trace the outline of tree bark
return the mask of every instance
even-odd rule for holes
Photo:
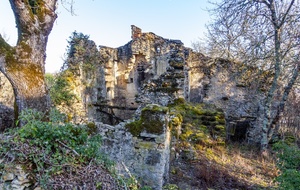
[[[283,95],[278,106],[277,111],[275,117],[271,120],[271,124],[268,131],[268,141],[270,141],[273,135],[275,129],[276,132],[276,128],[279,128],[278,124],[283,115],[284,110],[285,108],[286,102],[291,91],[299,75],[300,69],[300,62],[298,62],[295,67],[292,75],[291,79],[287,85],[284,89]]]
[[[48,38],[53,26],[53,24],[57,16],[55,12],[57,0],[10,0],[11,7],[14,13],[18,31],[18,39],[16,47],[12,47],[6,43],[4,39],[0,36],[0,71],[7,77],[11,84],[15,95],[15,109],[16,117],[23,109],[34,109],[44,113],[48,111],[50,107],[50,100],[44,76],[45,72],[45,67],[46,49]]]
[[[281,20],[279,19],[279,15],[277,15],[275,6],[275,2],[273,0],[266,4],[269,9],[274,30],[274,77],[266,98],[264,118],[262,127],[261,150],[262,152],[266,151],[270,138],[271,133],[273,133],[275,126],[279,120],[284,109],[284,105],[289,94],[291,89],[293,86],[298,76],[298,62],[296,65],[296,69],[283,92],[282,98],[278,107],[276,115],[273,119],[271,113],[271,107],[274,100],[274,94],[277,89],[278,91],[278,81],[280,77],[281,73],[282,61],[283,56],[281,54],[281,45],[282,41],[281,39],[282,35],[281,30],[283,30],[282,26],[286,21],[286,15],[288,15],[290,10],[294,3],[294,0],[291,1],[289,6],[287,10]]]

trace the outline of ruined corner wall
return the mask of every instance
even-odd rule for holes
[[[104,152],[109,155],[110,158],[115,161],[117,170],[120,175],[128,178],[133,177],[143,186],[149,186],[156,190],[162,189],[163,185],[168,182],[171,134],[168,126],[169,120],[169,116],[166,108],[156,105],[151,104],[146,106],[142,111],[142,114],[146,115],[142,122],[149,123],[158,123],[156,132],[145,129],[134,135],[126,129],[132,120],[113,126],[101,123],[96,123],[100,133],[103,138],[103,143],[101,147]]]
[[[258,90],[259,88],[254,85],[259,85],[255,78],[251,78],[258,70],[248,70],[248,68],[241,64],[222,59],[213,59],[201,57],[202,62],[196,61],[190,62],[189,68],[189,74],[190,80],[189,85],[190,93],[190,97],[189,101],[194,102],[202,102],[212,104],[221,109],[224,110],[226,121],[227,132],[228,138],[239,141],[246,140],[250,143],[256,143],[260,141],[260,135],[261,129],[257,126],[257,122],[261,115],[262,110],[259,110],[259,105],[264,97],[263,93]]]
[[[165,39],[152,33],[141,33],[141,30],[137,30],[137,27],[133,27],[132,41],[118,48],[112,48],[100,46],[100,56],[103,63],[105,78],[105,84],[106,88],[104,89],[106,96],[100,101],[101,103],[96,105],[98,109],[114,114],[115,117],[121,120],[130,119],[133,115],[135,111],[141,103],[158,103],[162,105],[167,105],[171,100],[170,96],[177,97],[183,97],[187,94],[184,90],[184,84],[185,80],[184,73],[186,55],[183,53],[186,51],[181,41]]]

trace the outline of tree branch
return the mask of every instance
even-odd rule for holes
[[[284,14],[279,24],[279,28],[283,27],[282,26],[285,22],[286,17],[289,13],[293,5],[295,0],[292,0],[287,10]]]

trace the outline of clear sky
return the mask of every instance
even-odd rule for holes
[[[192,41],[196,41],[203,36],[206,31],[205,24],[207,24],[210,18],[206,10],[210,5],[206,0],[74,0],[74,10],[76,15],[72,16],[70,12],[66,11],[59,0],[58,9],[58,17],[48,40],[46,66],[46,72],[53,72],[58,71],[62,65],[65,52],[68,44],[67,41],[71,35],[75,30],[84,34],[89,35],[91,40],[95,41],[96,45],[103,45],[111,47],[118,47],[123,45],[131,40],[131,25],[135,25],[141,28],[143,32],[152,32],[165,38],[178,39],[182,41],[186,46],[190,47]],[[0,0],[0,33],[8,38],[11,45],[15,45],[17,33],[13,14],[8,0]],[[64,5],[66,8],[70,5]]]

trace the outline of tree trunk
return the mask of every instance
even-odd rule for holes
[[[4,39],[0,36],[0,69],[8,79],[10,82],[14,91],[15,97],[15,113],[19,113],[25,109],[33,109],[46,113],[50,106],[50,101],[44,77],[45,71],[46,45],[55,20],[57,16],[55,13],[56,5],[57,0],[10,0],[11,6],[15,16],[18,32],[18,41],[16,46],[12,47],[6,43]]]
[[[282,62],[283,56],[281,53],[282,34],[283,26],[285,23],[288,15],[295,1],[293,0],[289,4],[288,9],[284,13],[280,19],[280,15],[277,15],[275,1],[263,2],[268,6],[270,13],[274,31],[274,77],[266,98],[264,118],[262,130],[261,149],[262,152],[266,151],[270,138],[273,133],[275,126],[278,122],[284,110],[284,106],[290,92],[290,91],[294,84],[298,76],[299,66],[298,60],[296,64],[295,70],[287,85],[284,90],[283,95],[282,93],[282,98],[278,107],[276,115],[272,119],[271,112],[271,108],[274,98],[274,94],[277,89],[278,91],[278,81],[280,77],[281,73]]]
[[[285,88],[284,89],[283,95],[281,100],[278,106],[277,111],[275,116],[271,122],[271,125],[268,132],[268,141],[270,141],[273,135],[275,129],[276,132],[276,128],[279,129],[278,123],[280,120],[282,118],[285,106],[287,100],[290,92],[296,81],[299,75],[300,69],[300,62],[298,62],[295,67],[291,78],[289,82]]]

